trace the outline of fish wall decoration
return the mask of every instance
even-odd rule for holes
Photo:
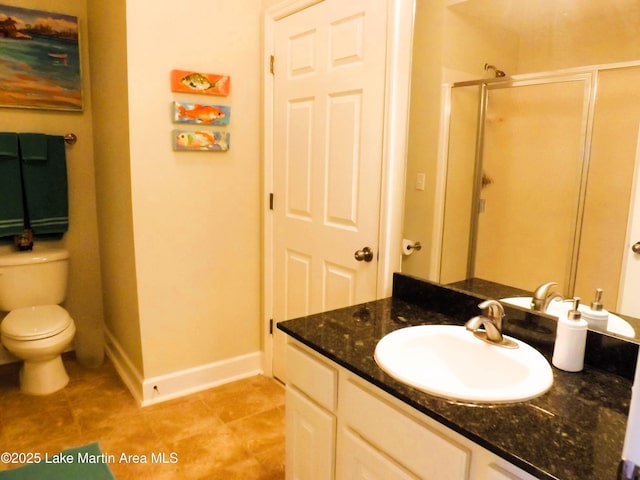
[[[174,150],[205,151],[227,151],[230,147],[230,135],[228,132],[214,131],[197,131],[173,130],[172,134],[173,138],[173,146]]]
[[[213,125],[228,125],[230,120],[230,106],[215,105],[200,103],[194,103],[173,101],[173,122],[178,123]]]
[[[171,88],[173,92],[189,93],[193,93],[210,95],[225,96],[229,95],[231,86],[231,80],[229,76],[214,74],[201,73],[197,72],[180,70],[171,70]]]

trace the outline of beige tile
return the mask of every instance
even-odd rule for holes
[[[22,394],[18,387],[18,364],[0,366],[0,444],[4,449],[52,455],[66,449],[98,441],[103,452],[115,456],[117,460],[109,465],[118,480],[149,478],[156,480],[205,479],[284,480],[284,390],[281,384],[269,378],[258,376],[231,383],[186,397],[144,408],[137,405],[108,360],[103,367],[92,369],[81,366],[72,355],[65,355],[64,362],[71,379],[69,385],[59,392],[46,396],[38,397]],[[147,462],[120,461],[121,454],[146,456]],[[177,457],[177,463],[152,462],[152,453],[157,460],[163,452],[168,462],[173,452]],[[0,470],[7,469],[8,465],[0,465]]]
[[[275,381],[261,377],[254,378],[237,382],[201,393],[200,397],[222,421],[229,422],[261,412],[267,411],[284,404],[284,389]]]
[[[285,479],[285,443],[283,441],[268,449],[255,453],[256,458],[263,468],[265,480],[270,480]]]
[[[231,465],[245,461],[252,458],[243,445],[241,441],[227,426],[224,425],[212,432],[199,434],[178,440],[170,445],[171,450],[177,454],[179,459],[178,463],[182,472],[190,478],[211,478],[216,472],[223,471]]]
[[[228,424],[238,437],[242,439],[243,444],[247,450],[256,453],[264,451],[275,447],[284,443],[284,407],[279,407],[250,416],[242,418]]]
[[[16,448],[23,449],[27,447],[32,443],[34,439],[45,439],[56,440],[62,438],[68,438],[74,435],[80,435],[80,429],[68,408],[62,407],[44,411],[33,411],[26,415],[19,415],[12,413],[3,419],[2,432],[5,448]]]
[[[213,414],[209,408],[200,400],[189,400],[165,406],[161,404],[154,407],[143,409],[143,415],[157,436],[164,438],[170,438],[174,440],[179,440],[183,438],[190,437],[199,433],[206,433],[216,429],[222,425],[221,420]]]
[[[13,415],[22,417],[36,411],[43,412],[63,408],[68,408],[69,404],[64,389],[60,390],[49,395],[30,395],[22,393],[16,384],[16,387],[8,391],[0,393],[0,411],[5,412],[11,412]]]

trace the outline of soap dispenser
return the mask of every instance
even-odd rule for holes
[[[599,288],[596,289],[595,298],[590,307],[582,310],[583,317],[587,321],[589,326],[602,329],[607,329],[609,315],[608,311],[603,308],[602,299],[603,290]]]
[[[578,372],[583,369],[587,330],[588,322],[583,318],[579,309],[580,298],[574,297],[572,301],[572,308],[567,314],[566,318],[560,317],[558,320],[556,337],[552,360],[553,365],[559,369],[571,372]]]

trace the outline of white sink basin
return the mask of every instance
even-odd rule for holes
[[[595,325],[590,322],[590,326],[599,329],[620,335],[630,337],[635,337],[635,331],[631,325],[624,319],[612,313],[609,313],[607,324],[601,325]],[[554,299],[550,303],[545,313],[558,317],[566,317],[571,307],[571,302],[564,302],[558,299]],[[500,301],[524,308],[530,308],[532,297],[508,297],[500,300]],[[589,306],[582,304],[578,306],[580,311],[585,311]]]
[[[548,390],[554,381],[550,364],[537,350],[514,338],[507,337],[518,344],[518,348],[512,349],[490,344],[476,337],[463,326],[433,325],[422,325],[397,330],[382,338],[376,346],[375,359],[380,368],[397,380],[428,393],[449,399],[475,403],[501,403],[523,401],[539,396]]]

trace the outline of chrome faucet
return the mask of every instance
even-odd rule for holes
[[[564,298],[560,294],[556,292],[552,292],[552,288],[558,284],[555,282],[548,282],[541,285],[534,291],[531,304],[531,310],[534,311],[545,312],[551,301],[555,298]]]
[[[466,329],[475,333],[479,332],[479,327],[484,326],[487,341],[494,343],[500,343],[503,341],[502,328],[502,319],[504,316],[504,310],[501,304],[495,300],[487,300],[477,305],[480,309],[485,310],[484,314],[471,318],[465,325]]]
[[[477,306],[484,311],[482,314],[472,318],[465,323],[465,328],[473,333],[478,338],[490,344],[508,348],[518,348],[518,344],[509,338],[505,338],[502,334],[502,322],[505,315],[503,307],[497,300],[485,300]],[[480,327],[484,327],[484,331],[480,330]]]

